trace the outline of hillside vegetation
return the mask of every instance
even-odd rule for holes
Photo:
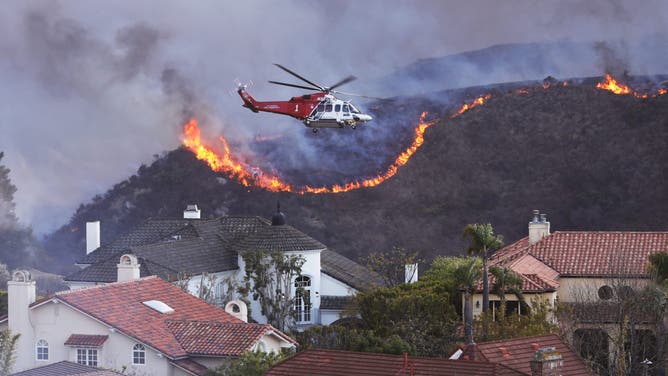
[[[411,120],[421,111],[429,111],[429,117],[441,120],[426,131],[424,144],[399,172],[380,186],[332,195],[300,195],[245,188],[211,170],[183,148],[168,152],[147,166],[142,166],[135,175],[79,208],[70,221],[46,239],[47,250],[68,265],[84,254],[85,220],[102,220],[103,243],[126,231],[149,217],[179,217],[186,204],[197,202],[206,218],[230,214],[272,216],[278,199],[289,223],[339,252],[356,259],[372,251],[388,250],[395,245],[422,252],[425,257],[460,254],[463,249],[461,231],[467,223],[488,222],[510,242],[525,236],[532,208],[546,212],[554,230],[668,230],[668,95],[643,100],[595,89],[590,82],[545,90],[536,84],[525,94],[516,93],[508,87],[478,88],[447,92],[416,98],[399,98],[378,104],[375,110],[378,123],[396,121],[397,107]],[[411,142],[415,121],[405,121],[390,138],[374,143],[372,132],[358,129],[369,148],[378,148],[385,166]],[[490,89],[494,96],[486,103],[452,120],[448,117],[463,100]],[[327,137],[345,137],[329,135],[313,140],[327,150]]]

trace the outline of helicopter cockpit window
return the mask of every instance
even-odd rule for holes
[[[332,106],[333,108],[332,104],[326,104],[325,107],[325,112],[332,112]]]
[[[356,113],[360,113],[360,111],[352,104],[350,104],[350,108],[351,112]]]
[[[348,113],[349,111],[349,106],[346,104],[344,104],[343,107],[343,111],[344,113]]]
[[[341,106],[340,104],[336,104],[334,108],[335,113],[336,112],[340,112],[341,110]]]

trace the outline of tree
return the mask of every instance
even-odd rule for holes
[[[470,255],[481,256],[483,263],[483,304],[482,306],[483,314],[487,314],[489,310],[489,293],[488,270],[487,264],[491,252],[503,246],[503,237],[499,235],[495,235],[491,224],[470,224],[465,227],[463,233],[463,238],[469,238],[471,242],[466,252]],[[487,335],[485,326],[483,328],[483,338]]]
[[[464,318],[464,332],[467,343],[474,343],[473,336],[473,315],[472,311],[473,301],[473,295],[477,288],[478,281],[482,275],[480,259],[478,258],[462,258],[462,262],[460,264],[455,270],[453,275],[458,282],[460,288],[463,290],[465,299],[465,305],[463,314]]]
[[[287,356],[282,353],[275,353],[271,352],[267,353],[259,351],[250,351],[236,359],[231,359],[215,369],[206,371],[205,376],[262,376],[274,365],[285,358]]]
[[[490,272],[494,277],[495,280],[492,286],[491,291],[499,296],[500,302],[500,308],[499,312],[500,318],[499,322],[503,323],[506,315],[506,291],[513,293],[518,299],[519,307],[526,306],[521,289],[523,281],[521,277],[511,270],[511,269],[495,265],[490,268]],[[502,325],[500,330],[504,331],[504,326]]]
[[[387,286],[395,286],[405,282],[405,270],[406,265],[411,265],[421,262],[417,252],[410,252],[403,248],[399,247],[393,247],[391,251],[387,252],[373,252],[363,259],[363,263],[370,269],[379,274]]]
[[[398,335],[394,334],[387,337],[382,337],[376,334],[373,330],[343,325],[338,325],[322,326],[316,325],[308,328],[301,332],[296,333],[296,339],[300,346],[299,351],[310,349],[328,349],[352,351],[397,354],[409,353],[414,351],[412,346]]]
[[[12,373],[12,369],[15,361],[15,353],[16,345],[21,334],[12,334],[9,329],[4,329],[6,330],[0,331],[0,376],[6,376]]]
[[[245,275],[243,285],[239,287],[238,292],[244,296],[250,296],[260,304],[261,312],[267,319],[269,323],[281,331],[285,331],[294,327],[294,307],[293,284],[296,277],[301,275],[301,268],[306,260],[300,255],[287,255],[281,252],[270,253],[260,250],[258,251],[249,251],[242,254],[244,265]],[[295,286],[295,295],[299,294],[300,286]]]

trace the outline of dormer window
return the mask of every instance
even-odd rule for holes
[[[41,361],[48,361],[49,359],[49,346],[47,341],[43,339],[40,339],[36,344],[36,360]]]
[[[141,303],[145,305],[162,314],[168,314],[174,312],[174,309],[165,303],[161,301],[157,300],[151,300],[149,301],[145,301]]]

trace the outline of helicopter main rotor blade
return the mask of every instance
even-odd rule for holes
[[[351,75],[341,80],[327,89],[329,91],[331,91],[336,88],[340,86],[350,82],[356,80],[356,77]]]
[[[331,91],[332,93],[345,95],[348,96],[362,97],[363,98],[379,100],[385,100],[385,98],[383,98],[371,96],[362,95],[353,93],[344,92],[333,90],[335,91]]]
[[[287,83],[280,82],[274,81],[267,81],[270,83],[286,86],[298,88],[303,89],[319,91],[321,90],[320,88],[312,87],[305,86]]]
[[[274,63],[274,65],[305,82],[318,88],[318,89],[322,91],[326,91],[326,88],[322,87],[322,86],[310,81],[307,79],[294,72],[287,68],[279,64]]]

